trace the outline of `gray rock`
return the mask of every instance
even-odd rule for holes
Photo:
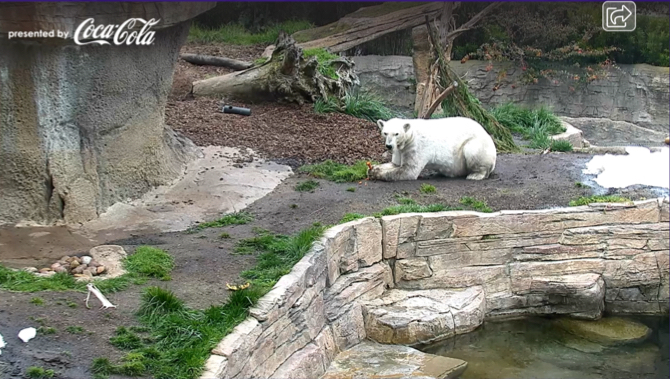
[[[596,343],[607,345],[617,345],[635,343],[643,341],[651,334],[651,329],[645,325],[638,322],[627,319],[615,317],[609,317],[594,321],[578,320],[563,318],[555,321],[556,326],[570,333]]]
[[[341,353],[337,356],[321,379],[380,378],[446,379],[451,378],[456,378],[462,374],[467,367],[467,362],[457,359],[423,353],[415,349],[404,346],[384,345],[368,341],[365,341]]]
[[[373,93],[385,100],[391,105],[400,110],[410,112],[414,109],[415,93],[415,87],[414,70],[412,57],[402,56],[383,56],[369,55],[351,57],[355,64],[355,69],[357,73],[363,89]]]

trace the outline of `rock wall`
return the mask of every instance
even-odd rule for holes
[[[564,314],[587,319],[598,319],[603,312],[643,314],[668,314],[669,246],[668,198],[625,204],[605,204],[539,211],[504,211],[488,214],[464,211],[401,215],[362,219],[330,228],[303,259],[262,298],[246,320],[225,337],[213,351],[202,378],[313,378],[322,375],[337,354],[368,338],[378,342],[411,345],[433,341],[474,330],[487,318],[513,317],[534,314]]]
[[[138,197],[152,187],[169,183],[182,173],[184,164],[194,156],[194,144],[177,136],[164,122],[164,111],[179,50],[187,36],[191,17],[215,5],[207,3],[148,3],[125,6],[121,3],[86,4],[82,3],[37,3],[15,4],[0,4],[0,139],[0,224],[23,222],[50,223],[56,221],[80,223],[94,218],[115,202]],[[75,45],[71,38],[7,39],[8,31],[60,30],[72,32],[85,17],[95,17],[97,24],[119,24],[132,17],[156,18],[162,21],[154,27],[156,41],[151,46]]]
[[[455,61],[451,66],[459,75],[463,75],[468,81],[470,88],[484,104],[495,105],[511,102],[532,107],[549,106],[560,116],[575,117],[604,118],[616,121],[625,121],[645,128],[667,133],[670,126],[670,111],[668,105],[670,98],[670,72],[668,67],[656,67],[645,64],[627,65],[619,65],[619,69],[610,70],[604,79],[594,81],[581,90],[570,91],[568,83],[555,84],[545,79],[540,79],[536,85],[519,85],[523,72],[519,66],[508,62],[495,63],[493,70],[486,72],[487,62],[471,60],[463,64]],[[496,86],[498,74],[506,71],[506,77],[501,80],[502,85],[497,91],[492,88]],[[516,88],[510,86],[517,83]]]
[[[555,85],[544,78],[534,85],[519,85],[523,71],[512,63],[496,62],[492,71],[486,71],[487,62],[471,60],[463,64],[454,61],[451,67],[468,82],[470,88],[483,104],[490,106],[511,102],[531,107],[549,106],[560,116],[579,118],[599,118],[632,123],[638,126],[667,134],[670,124],[670,112],[668,106],[670,87],[670,70],[666,67],[656,67],[644,64],[634,65],[620,65],[620,70],[612,70],[606,79],[595,81],[583,89],[571,92],[568,84]],[[382,95],[384,99],[404,110],[413,110],[416,90],[416,78],[412,57],[400,56],[372,56],[353,56],[362,87]],[[494,91],[497,82],[498,74],[506,70],[506,77],[501,80],[502,86]],[[516,84],[515,89],[510,86]]]
[[[357,56],[351,57],[355,64],[355,70],[358,75],[362,88],[373,93],[388,102],[387,105],[391,106],[405,112],[410,112],[413,110],[416,93],[416,84],[414,70],[411,58],[403,56]],[[407,58],[409,58],[409,64],[407,64]]]

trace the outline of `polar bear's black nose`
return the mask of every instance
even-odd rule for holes
[[[392,149],[392,145],[386,144],[386,148],[390,150]]]

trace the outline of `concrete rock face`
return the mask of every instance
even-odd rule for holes
[[[399,215],[361,219],[330,228],[305,257],[264,296],[250,312],[250,317],[222,340],[213,353],[201,378],[312,378],[316,377],[333,378],[375,377],[373,368],[398,377],[450,377],[452,371],[426,372],[410,350],[402,350],[412,362],[401,359],[393,352],[408,347],[382,347],[367,340],[385,344],[418,345],[464,334],[474,330],[486,320],[531,315],[561,315],[578,320],[600,320],[604,311],[622,314],[668,314],[669,232],[667,199],[655,199],[625,204],[595,204],[588,206],[532,211],[504,211],[493,213],[462,211]]]
[[[669,68],[665,67],[656,67],[644,64],[628,65],[618,65],[621,70],[611,70],[604,79],[592,82],[584,89],[570,91],[569,84],[554,84],[545,79],[540,79],[536,85],[518,85],[512,89],[511,84],[519,83],[523,72],[521,68],[510,63],[496,63],[493,70],[486,71],[487,62],[471,60],[463,64],[459,63],[452,64],[452,69],[468,81],[469,88],[482,103],[491,106],[512,102],[518,105],[537,107],[544,105],[550,106],[557,115],[571,117],[605,118],[610,120],[627,122],[655,131],[667,133],[670,121],[670,113],[667,106],[670,90]],[[496,79],[503,70],[507,74],[495,92],[492,87],[499,85]]]
[[[9,163],[0,165],[0,223],[32,222],[47,223],[58,221],[77,223],[91,220],[115,202],[137,197],[153,187],[171,182],[181,174],[185,163],[195,157],[193,144],[175,134],[164,122],[164,111],[179,50],[189,31],[189,18],[210,8],[212,4],[204,3],[182,9],[179,4],[158,3],[126,8],[120,3],[90,4],[78,3],[40,4],[0,5],[0,126],[0,161]],[[83,21],[82,15],[96,18],[96,24],[120,24],[131,17],[162,18],[154,28],[155,40],[151,46],[75,45],[71,39],[54,38],[34,39],[8,39],[6,33],[13,30],[57,29],[73,33],[76,26]],[[97,18],[97,11],[105,15]]]
[[[373,93],[387,101],[389,105],[403,111],[412,111],[414,107],[416,86],[416,82],[414,78],[414,70],[412,58],[404,56],[382,56],[371,55],[367,56],[359,56],[351,57],[355,64],[355,68],[361,83],[362,88]]]

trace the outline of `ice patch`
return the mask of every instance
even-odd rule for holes
[[[652,153],[649,149],[642,147],[626,147],[627,155],[613,155],[609,154],[594,156],[592,160],[586,164],[583,174],[596,175],[595,182],[599,185],[605,188],[623,188],[634,185],[640,185],[664,188],[668,189],[670,186],[670,150],[666,147],[661,148],[661,151]]]

